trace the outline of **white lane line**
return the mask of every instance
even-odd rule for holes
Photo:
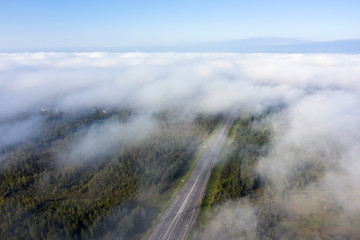
[[[224,133],[226,133],[228,127],[226,127],[229,122],[230,122],[231,118],[230,116],[228,119],[223,122],[225,123],[221,126],[221,130],[217,133],[218,135],[216,141],[214,137],[214,143],[218,143],[215,146],[215,150],[211,151],[212,155],[211,153],[210,158],[214,158],[214,160],[219,153],[221,145],[223,144],[226,138]],[[187,233],[189,229],[188,228],[185,232],[185,236],[187,235],[186,232]],[[201,197],[199,194],[200,198],[198,197],[197,202],[202,198]],[[174,229],[173,227],[173,229],[169,235],[170,237],[172,233]],[[204,187],[203,185],[201,193],[202,192]],[[191,225],[192,227],[192,223],[190,223]],[[193,217],[192,215],[191,220]],[[211,165],[210,168],[212,168]],[[178,238],[179,240],[179,235]]]
[[[207,166],[205,163],[201,171],[187,196],[181,207],[178,212],[176,217],[174,218],[169,227],[169,228],[162,239],[165,239],[170,229],[172,229],[172,230],[169,235],[170,236],[175,228],[173,224],[176,219],[176,224],[180,217],[180,213],[182,212],[186,205],[192,192],[201,176],[204,170]],[[211,146],[216,143],[218,143],[221,138],[221,134],[216,134],[213,139],[211,145]],[[209,157],[211,158],[213,151],[211,148],[206,153],[207,156],[204,156],[204,161],[208,159]],[[221,133],[223,129],[221,129],[220,131]],[[224,128],[223,126],[221,127]],[[209,155],[211,156],[208,156]]]
[[[168,226],[168,230],[166,231],[165,236],[161,239],[165,239],[168,234],[169,230],[172,229],[169,235],[170,237],[174,230],[176,225],[177,224],[173,225],[174,221],[177,223],[180,218],[182,212],[188,202],[191,195],[200,177],[203,173],[205,168],[206,168],[207,164],[209,158],[215,158],[219,150],[225,139],[224,134],[229,131],[230,128],[227,126],[232,118],[229,114],[224,120],[224,121],[221,125],[219,130],[211,141],[211,146],[215,145],[215,147],[209,149],[209,151],[205,151],[204,155],[199,163],[199,166],[203,165],[201,172],[198,176],[196,180],[182,205],[172,221]],[[169,208],[163,219],[167,219],[178,203],[179,200],[181,200],[181,194],[186,193],[186,186],[184,189],[174,202],[173,206]],[[162,228],[164,228],[165,222],[156,229],[154,233],[150,239],[153,239],[156,235],[160,234]],[[197,200],[201,199],[200,194],[197,198]],[[186,233],[188,232],[188,228],[185,232]],[[191,179],[194,177],[192,175]],[[194,217],[192,215],[191,219]],[[197,170],[200,168],[196,168]],[[193,171],[196,172],[198,171]]]
[[[201,171],[201,172],[198,176],[190,191],[185,199],[185,200],[178,211],[176,216],[171,223],[168,230],[166,232],[163,238],[161,239],[165,239],[170,229],[172,229],[172,230],[169,235],[170,236],[175,228],[173,226],[174,221],[176,220],[176,224],[180,217],[179,212],[180,214],[183,210],[191,194],[202,174],[207,165],[205,163]],[[202,159],[206,160],[207,156]],[[211,148],[208,152],[210,153],[211,152]],[[210,154],[205,154],[208,155]]]
[[[192,177],[191,175],[187,184],[178,196],[174,203],[168,210],[166,214],[166,217],[164,218],[163,222],[159,228],[154,232],[154,236],[150,238],[150,239],[154,237],[160,232],[161,232],[161,228],[163,228],[166,223],[166,221],[165,220],[171,216],[171,212],[175,210],[173,209],[176,208],[177,202],[177,201],[181,200],[182,196],[181,195],[186,192],[187,187],[188,189],[189,182],[193,182],[190,180],[195,177],[194,176],[192,173]],[[201,158],[198,165],[195,167],[194,172],[197,172],[200,167],[204,161],[203,159],[206,159],[211,151],[206,151],[202,157]],[[174,214],[175,218],[176,218],[177,214]],[[171,224],[170,224],[168,228],[172,227],[171,226]],[[165,227],[166,229],[166,226]]]

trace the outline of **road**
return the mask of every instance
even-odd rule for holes
[[[187,238],[194,223],[197,212],[206,188],[207,183],[214,163],[224,145],[227,135],[235,118],[229,113],[225,118],[215,134],[211,138],[208,145],[187,181],[177,196],[166,211],[155,228],[152,234],[150,235],[149,240],[164,240],[168,239],[175,240],[182,240]]]

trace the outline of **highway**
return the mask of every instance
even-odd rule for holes
[[[175,240],[182,240],[187,238],[194,223],[202,197],[203,197],[210,174],[216,159],[219,155],[224,145],[227,136],[235,117],[228,113],[224,119],[221,125],[216,132],[211,138],[205,150],[190,176],[179,193],[165,212],[153,231],[148,240],[164,240],[168,239]]]

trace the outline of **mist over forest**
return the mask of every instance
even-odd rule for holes
[[[0,235],[10,238],[93,239],[104,238],[143,239],[162,210],[159,203],[169,202],[173,193],[191,168],[196,155],[224,115],[231,112],[238,117],[229,137],[229,147],[221,154],[224,161],[218,183],[214,180],[213,196],[202,203],[210,207],[209,216],[193,237],[199,239],[314,239],[356,239],[360,237],[358,226],[360,222],[360,156],[360,54],[242,54],[220,53],[124,53],[90,52],[81,53],[39,52],[35,53],[0,53]]]

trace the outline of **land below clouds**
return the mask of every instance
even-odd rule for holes
[[[22,232],[36,237],[55,236],[89,237],[116,234],[126,237],[138,238],[137,233],[146,231],[151,226],[145,225],[138,228],[134,223],[152,219],[158,208],[151,204],[165,191],[169,190],[189,168],[197,148],[218,122],[222,114],[233,111],[237,113],[240,124],[234,134],[233,148],[218,184],[221,191],[213,193],[218,197],[211,201],[215,210],[214,220],[206,230],[207,236],[215,236],[226,230],[230,237],[243,233],[258,239],[257,232],[275,239],[286,231],[290,236],[309,237],[355,238],[360,235],[355,226],[359,224],[358,184],[360,137],[358,129],[360,125],[360,56],[355,54],[244,54],[222,53],[120,53],[95,52],[77,53],[40,52],[36,53],[0,53],[0,98],[1,188],[2,232],[12,237]],[[211,225],[228,218],[230,223],[240,222],[236,228],[221,229],[216,233]],[[250,142],[245,139],[265,139],[266,143]],[[246,198],[251,198],[269,205],[258,205]],[[293,230],[293,226],[300,226],[305,235]],[[262,135],[264,126],[270,130],[271,135]],[[53,222],[48,226],[43,220],[52,218]],[[143,179],[151,179],[150,185],[144,185]],[[259,183],[255,187],[250,184],[252,179]],[[257,223],[242,231],[250,222]]]

